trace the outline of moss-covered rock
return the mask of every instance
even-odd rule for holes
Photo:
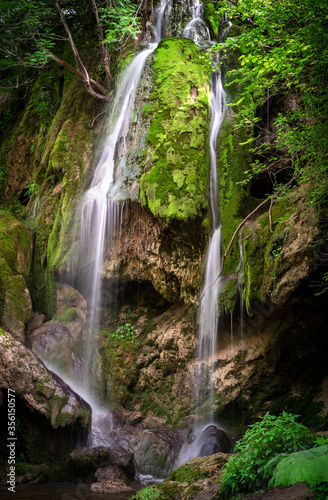
[[[149,487],[144,489],[133,497],[137,500],[140,500],[149,498],[171,500],[175,500],[178,498],[181,500],[191,500],[195,498],[201,498],[208,499],[212,498],[219,489],[221,472],[230,455],[222,453],[217,454],[206,457],[193,458],[171,473],[170,476],[158,485]]]
[[[26,285],[26,280],[29,274],[31,263],[33,239],[31,231],[27,228],[7,211],[1,210],[0,213],[0,325],[23,341],[25,326],[32,312],[32,307],[30,295]]]
[[[184,39],[166,39],[159,44],[153,63],[155,82],[151,100],[154,107],[154,112],[147,138],[148,149],[145,164],[145,172],[141,180],[141,190],[140,195],[142,204],[147,205],[155,216],[168,220],[176,218],[181,220],[192,219],[201,214],[202,209],[207,208],[208,154],[208,135],[209,125],[208,114],[209,72],[200,52],[192,41]]]
[[[240,184],[244,179],[245,175],[244,173],[250,160],[250,155],[247,148],[241,144],[245,141],[245,137],[241,129],[234,128],[239,119],[229,107],[224,121],[219,132],[217,146],[218,189],[219,199],[219,212],[221,221],[222,253],[224,253],[234,232],[241,220],[243,220],[245,207],[248,199],[248,190]],[[224,262],[223,276],[228,276],[225,280],[224,288],[221,298],[221,305],[228,311],[233,311],[235,304],[235,300],[238,284],[238,271],[240,271],[241,258],[238,238],[236,238]]]
[[[285,302],[300,280],[307,276],[314,256],[314,242],[319,233],[317,212],[306,203],[307,189],[304,185],[301,189],[295,189],[276,201],[272,210],[272,232],[271,234],[269,213],[267,212],[256,220],[248,225],[244,232],[243,241],[245,268],[245,280],[244,299],[248,313],[252,311],[252,303],[269,299],[276,304],[281,304]]]
[[[88,428],[91,416],[91,410],[88,404],[86,403],[63,382],[51,372],[46,369],[44,365],[37,356],[20,343],[13,339],[11,335],[1,330],[0,333],[0,362],[1,370],[0,387],[13,389],[21,399],[29,408],[41,414],[47,418],[53,428],[64,427],[69,425],[73,425],[77,422]]]
[[[192,403],[192,379],[185,369],[192,361],[194,355],[195,343],[191,313],[181,304],[170,308],[162,314],[157,313],[155,318],[147,317],[147,313],[141,309],[127,313],[128,306],[120,312],[121,329],[117,328],[107,332],[103,331],[100,337],[100,351],[102,372],[101,376],[102,382],[97,388],[104,401],[110,402],[118,408],[123,407],[131,411],[138,407],[143,417],[149,413],[161,418],[168,424],[175,426],[179,424],[182,417],[190,414]],[[133,325],[133,335],[128,337],[124,333],[126,324]]]

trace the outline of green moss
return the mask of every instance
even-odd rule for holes
[[[197,217],[207,205],[208,163],[208,109],[209,77],[208,70],[202,59],[201,53],[192,41],[184,39],[167,39],[161,42],[156,52],[152,66],[155,79],[154,90],[151,96],[151,101],[154,111],[147,137],[147,142],[151,148],[151,153],[145,163],[145,172],[142,177],[140,195],[142,204],[148,206],[154,215],[169,220],[174,218],[184,220]]]
[[[4,313],[6,302],[6,324],[12,324],[13,328],[17,327],[19,322],[22,329],[27,322],[30,314],[29,298],[26,292],[26,284],[25,279],[29,274],[31,262],[32,244],[32,236],[28,229],[7,211],[0,210],[0,321]]]
[[[62,323],[68,323],[74,321],[77,317],[77,312],[76,308],[72,307],[65,309],[63,313],[58,317],[58,320]],[[55,314],[55,317],[57,320],[56,316]]]
[[[221,127],[218,138],[217,147],[218,188],[219,200],[219,211],[221,220],[222,254],[226,250],[233,234],[241,221],[244,217],[244,210],[248,197],[247,189],[238,183],[244,180],[245,174],[250,157],[248,150],[245,146],[240,145],[244,139],[243,133],[240,129],[236,130],[234,126],[238,119],[229,111],[227,116]],[[234,275],[225,283],[225,287],[221,297],[221,305],[228,311],[232,311],[234,307],[238,280],[237,274],[241,260],[238,238],[235,238],[224,263],[223,275]]]
[[[259,301],[264,301],[276,292],[275,287],[279,277],[287,270],[286,265],[282,258],[282,253],[284,246],[288,241],[288,226],[292,222],[295,211],[295,193],[293,192],[276,200],[272,210],[273,234],[270,230],[270,225],[268,212],[259,217],[256,224],[251,228],[245,228],[243,235],[243,246],[245,273],[245,278],[244,299],[247,311],[251,313],[252,303]],[[298,203],[296,210],[302,210],[302,203]]]

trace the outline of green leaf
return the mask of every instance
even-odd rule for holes
[[[298,482],[304,482],[313,485],[321,481],[328,481],[328,446],[321,446],[294,453],[282,459],[275,467],[271,481],[269,482],[269,486],[287,486],[295,484]]]

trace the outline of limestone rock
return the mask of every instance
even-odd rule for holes
[[[47,418],[54,429],[71,425],[79,421],[87,428],[89,424],[91,415],[91,410],[88,404],[82,400],[82,398],[72,391],[61,379],[45,368],[44,364],[38,357],[10,335],[0,329],[0,388],[12,388],[30,410],[39,412]]]
[[[129,492],[133,493],[135,491],[126,484],[128,479],[126,475],[118,467],[114,466],[109,466],[105,467],[102,467],[97,470],[95,474],[98,482],[92,484],[90,488],[92,492],[99,493],[114,493]]]
[[[106,467],[102,467],[98,469],[97,470],[95,475],[97,479],[98,482],[105,481],[123,481],[123,482],[127,481],[127,477],[122,470],[121,470],[116,466],[108,466]]]

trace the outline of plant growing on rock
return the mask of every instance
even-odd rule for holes
[[[121,326],[116,329],[115,333],[112,334],[112,338],[118,340],[127,340],[131,341],[134,340],[134,326],[130,323],[126,323],[126,324]]]
[[[249,492],[266,486],[270,478],[264,469],[266,464],[276,455],[282,453],[289,453],[310,448],[312,439],[310,430],[303,425],[295,421],[297,416],[284,412],[278,416],[271,415],[267,413],[257,422],[249,427],[242,440],[237,442],[235,448],[236,454],[229,459],[224,469],[220,492],[221,498],[230,498],[236,494]]]

